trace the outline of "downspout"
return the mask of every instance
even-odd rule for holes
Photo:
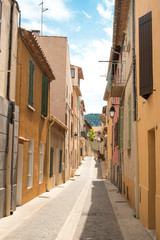
[[[6,163],[6,216],[9,216],[10,214],[11,206],[12,202],[11,197],[12,199],[11,192],[12,185],[11,182],[12,173],[12,169],[13,163],[12,165],[13,159],[12,151],[14,144],[14,134],[13,129],[14,131],[13,124],[14,126],[13,119],[13,105],[11,101],[10,100],[10,79],[11,61],[12,42],[12,31],[13,15],[14,5],[14,1],[11,1],[10,21],[9,43],[9,47],[8,64],[7,83],[7,88],[6,97],[9,102],[8,109],[8,116],[7,133],[7,137],[6,152],[7,156]]]
[[[137,113],[136,96],[136,64],[135,47],[135,0],[132,0],[132,68],[133,86],[133,120],[133,125],[134,149],[135,157],[134,155],[135,165],[135,217],[138,218],[139,218],[139,200],[138,185],[139,181],[138,176],[139,175],[138,166],[137,148],[137,121],[136,123],[137,117]]]
[[[49,123],[49,127],[48,142],[48,152],[47,167],[47,179],[46,188],[46,192],[49,192],[49,186],[48,188],[49,184],[49,171],[50,157],[50,149],[51,145],[50,147],[51,143],[51,140],[50,142],[51,136],[51,127],[53,126],[54,122],[55,121],[51,118],[50,117],[51,123]]]

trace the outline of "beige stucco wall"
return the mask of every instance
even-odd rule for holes
[[[124,77],[126,82],[124,94],[122,96],[122,105],[124,108],[124,120],[123,125],[124,123],[123,132],[123,146],[122,165],[122,193],[126,192],[125,193],[125,197],[127,198],[126,191],[127,187],[128,189],[128,202],[134,210],[135,206],[135,195],[134,188],[135,166],[135,156],[134,152],[135,152],[134,138],[133,115],[133,99],[132,66],[132,24],[131,5],[131,1],[128,13],[128,17],[126,23],[126,27],[125,31],[126,35],[126,39],[124,42],[125,47],[122,56],[122,60],[124,63],[123,67],[124,67],[125,74]],[[129,133],[129,128],[128,123],[129,125],[128,110],[128,100],[131,95],[131,146],[128,145]],[[126,189],[124,189],[124,185],[125,187]]]
[[[159,147],[160,139],[160,112],[158,106],[159,106],[160,98],[159,94],[160,90],[159,78],[160,74],[159,60],[160,52],[159,44],[160,42],[160,30],[159,26],[160,18],[160,4],[159,0],[142,0],[140,1],[136,0],[136,50],[137,62],[136,66],[137,74],[137,85],[138,107],[138,119],[137,123],[138,127],[138,148],[139,170],[139,174],[140,198],[141,200],[139,204],[140,212],[140,219],[145,227],[152,228],[156,228],[157,239],[160,240],[160,173],[160,145]],[[139,27],[138,22],[140,17],[144,15],[152,10],[152,48],[153,70],[153,89],[155,89],[147,101],[140,96],[139,95]],[[151,143],[155,142],[155,150],[149,143],[150,135],[151,131],[154,135],[154,138]],[[156,206],[152,216],[150,214],[151,208],[154,204],[154,201]],[[151,189],[150,185],[152,181],[156,181],[154,185]],[[151,226],[151,221],[154,222],[154,219],[156,223],[155,226]],[[150,156],[154,150],[154,156],[150,160]],[[153,165],[151,170],[151,164]],[[153,193],[150,192],[153,190]],[[152,195],[152,198],[149,197]]]
[[[0,57],[0,86],[1,84],[0,91],[0,96],[6,98],[7,79],[8,63],[9,45],[9,41],[10,21],[10,17],[11,1],[9,0],[4,0],[6,1],[2,1],[2,21],[1,30]],[[18,21],[18,11],[16,5],[17,4],[14,4],[13,17],[13,26],[12,34],[13,32],[12,39],[12,51],[11,55],[12,57],[11,64],[10,83],[10,98],[11,100],[15,100],[15,95],[16,75],[16,68],[17,48],[17,41]]]

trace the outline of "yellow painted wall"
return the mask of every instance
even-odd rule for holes
[[[23,41],[22,41],[19,36],[18,43],[17,77],[16,94],[16,104],[20,107],[19,124],[19,136],[28,139],[34,140],[34,149],[33,172],[33,184],[32,188],[28,189],[27,188],[28,161],[28,153],[29,143],[27,142],[24,143],[23,164],[23,181],[22,204],[23,204],[34,198],[42,193],[46,190],[45,186],[46,182],[47,151],[46,142],[47,144],[48,127],[47,125],[48,121],[48,117],[44,118],[41,115],[41,105],[42,83],[42,77],[43,75],[33,55],[29,51]],[[30,56],[34,62],[35,66],[34,84],[33,105],[34,110],[31,110],[28,106],[28,99],[29,77],[29,62]],[[41,141],[44,143],[44,172],[43,183],[39,184],[40,147]],[[48,102],[48,110],[49,108],[49,100]],[[50,92],[48,92],[49,97]]]
[[[136,67],[137,73],[137,85],[138,107],[138,119],[137,123],[138,129],[138,148],[139,170],[139,184],[141,192],[140,197],[141,201],[139,204],[140,219],[146,228],[156,228],[157,239],[160,240],[160,173],[160,113],[159,109],[160,95],[160,86],[159,82],[160,70],[160,63],[159,59],[160,53],[160,49],[159,45],[160,41],[160,30],[159,26],[160,20],[160,0],[142,0],[140,1],[136,0],[136,55],[137,63]],[[139,32],[138,19],[152,10],[152,37],[153,71],[153,89],[156,89],[147,100],[146,100],[139,96]],[[153,139],[151,142],[151,131],[154,135],[155,143],[155,166],[153,166],[154,157],[152,157],[153,143]],[[153,223],[153,214],[151,214],[151,208],[154,204],[154,201],[156,201],[155,214],[156,226],[151,226]],[[150,182],[155,180],[156,189],[152,188]],[[155,191],[154,198],[149,196],[151,192]]]
[[[122,193],[128,202],[129,204],[132,208],[133,209],[135,209],[135,191],[134,184],[134,180],[132,180],[124,175],[123,173],[122,176]],[[127,194],[127,186],[128,188],[128,197]],[[124,184],[125,182],[125,186]]]

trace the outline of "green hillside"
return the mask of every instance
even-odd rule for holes
[[[101,126],[100,115],[101,114],[97,114],[91,113],[92,114],[87,114],[84,116],[86,120],[90,123],[91,126]]]

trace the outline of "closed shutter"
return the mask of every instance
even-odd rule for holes
[[[146,99],[150,96],[153,91],[153,78],[152,59],[152,12],[150,12],[140,18],[139,19],[139,68],[140,88],[140,96],[141,96]]]
[[[0,51],[1,49],[1,32],[2,18],[2,1],[0,0]]]
[[[32,60],[33,59],[30,59],[29,64],[29,85],[28,100],[28,104],[33,107],[33,95],[34,81],[34,64]]]
[[[44,76],[42,78],[42,96],[41,111],[41,115],[44,115],[42,116],[47,117],[48,111],[48,78]]]
[[[53,175],[53,156],[54,150],[51,146],[50,151],[50,177],[54,176]]]
[[[62,150],[60,150],[60,154],[59,167],[59,173],[63,172],[62,171]]]
[[[132,123],[131,118],[131,94],[128,99],[128,145],[129,149],[131,146],[131,121]]]
[[[120,107],[119,110],[119,115],[118,126],[119,124],[118,129],[118,142],[119,148],[122,152],[123,148],[123,127],[124,113],[124,107]]]

